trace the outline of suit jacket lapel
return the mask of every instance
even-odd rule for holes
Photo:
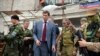
[[[41,35],[42,37],[42,32],[43,28],[42,30],[43,26],[43,22],[41,20],[39,26]],[[41,41],[41,37],[39,37],[40,39]]]
[[[40,25],[41,33],[43,30],[43,21],[41,21]]]
[[[47,22],[47,24],[46,29],[47,27],[46,31],[48,32],[50,25],[49,24],[51,23]]]

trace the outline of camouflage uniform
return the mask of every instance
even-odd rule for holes
[[[32,37],[32,31],[28,29],[25,29],[24,32],[24,37]]]
[[[72,32],[69,28],[63,28],[62,30],[62,34],[63,44],[61,54],[61,56],[73,56],[73,55],[74,45],[73,47],[74,44],[72,40],[72,35],[73,37]]]
[[[99,28],[99,24],[97,18],[94,17],[96,16],[90,16],[89,18],[88,16],[89,23],[90,21],[92,22],[88,24],[88,25],[84,30],[84,36],[87,42],[99,42],[100,40],[100,38],[98,38],[97,39],[96,34]],[[95,52],[91,52],[93,51],[88,50],[89,56],[97,56],[99,55]]]
[[[24,43],[23,50],[24,48],[23,52],[23,56],[29,56],[29,52],[32,56],[33,54],[33,50],[32,52],[33,48],[32,50],[33,46],[33,39],[28,39],[30,40],[25,40]],[[32,37],[32,31],[28,29],[25,29],[24,32],[24,37]],[[26,50],[27,50],[27,51],[26,52]]]
[[[94,52],[96,49],[95,48],[97,48],[96,46],[91,46],[91,45],[87,47],[88,52],[89,56],[100,56],[100,52]],[[100,38],[97,37],[95,36],[91,40],[91,41],[88,42],[93,42],[93,43],[97,43],[100,42]],[[86,38],[87,41],[91,39]],[[95,50],[94,49],[95,49]],[[93,50],[93,51],[92,50]]]
[[[91,42],[87,42],[87,43],[86,46],[87,44],[87,49],[95,52],[100,52],[100,41],[99,43],[100,39],[99,40],[97,43]],[[97,30],[96,36],[97,38],[100,38],[100,31],[100,27],[98,31]]]
[[[88,17],[88,21],[91,21],[91,23],[88,23],[88,24],[83,31],[85,39],[89,42],[98,42],[99,40],[99,38],[96,38],[96,34],[99,29],[99,22],[97,21],[98,19],[94,17],[96,16],[90,16],[92,17]],[[90,40],[89,41],[89,39],[90,39]]]
[[[6,46],[4,53],[4,56],[20,56],[21,50],[22,44],[23,46],[23,40],[22,42],[23,36],[23,31],[22,27],[18,24],[16,25],[14,25],[10,27],[8,35],[5,37],[6,43],[7,43]]]

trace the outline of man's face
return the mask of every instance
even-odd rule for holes
[[[47,21],[49,17],[48,13],[43,13],[43,18],[46,22]]]
[[[64,21],[62,23],[64,27],[68,27],[70,23],[69,21],[62,20]]]
[[[84,21],[79,22],[81,23],[82,26],[83,24],[87,22]]]
[[[29,22],[24,22],[24,28],[26,28],[26,30],[29,26]]]
[[[11,19],[12,24],[15,24],[17,20],[15,19]]]

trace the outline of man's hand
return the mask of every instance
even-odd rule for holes
[[[76,51],[73,51],[73,56],[76,56],[77,52],[76,54]]]
[[[82,41],[78,41],[81,48],[82,47],[86,47],[86,43],[87,43],[83,38]]]
[[[32,38],[30,37],[25,37],[24,40],[28,40]]]
[[[40,46],[41,42],[38,40],[36,40],[36,45],[39,46]]]
[[[52,47],[52,51],[55,52],[56,52],[56,49],[54,44]]]

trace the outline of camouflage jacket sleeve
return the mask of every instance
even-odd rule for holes
[[[8,34],[9,38],[13,38],[18,35],[22,34],[22,27],[18,25],[17,25],[14,30],[10,33],[9,32],[9,36]]]
[[[96,43],[88,42],[87,45],[87,49],[95,52],[100,52],[100,43]]]

